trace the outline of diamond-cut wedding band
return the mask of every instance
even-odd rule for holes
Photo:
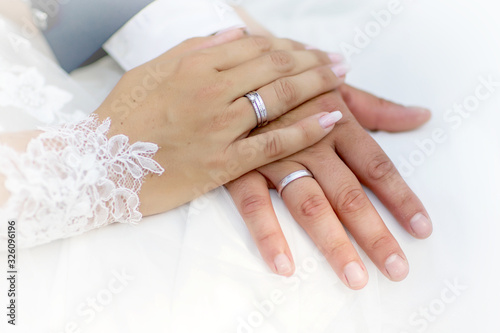
[[[268,121],[268,116],[266,108],[263,100],[259,94],[255,91],[252,91],[245,95],[250,101],[251,102],[255,112],[257,119],[257,126],[255,127],[261,127],[267,125]]]
[[[307,170],[300,170],[290,174],[282,179],[277,186],[278,195],[281,197],[282,192],[287,185],[296,180],[303,177],[313,177],[313,175]]]

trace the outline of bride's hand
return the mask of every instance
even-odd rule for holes
[[[298,50],[293,41],[245,35],[237,29],[217,36],[189,40],[154,60],[127,73],[96,112],[100,121],[111,117],[111,127],[109,135],[124,134],[128,136],[131,143],[139,141],[157,143],[160,148],[154,158],[166,169],[162,176],[148,175],[140,193],[142,214],[147,215],[165,211],[187,202],[206,192],[261,166],[290,155],[316,143],[332,130],[334,124],[339,118],[339,113],[323,112],[301,120],[287,127],[246,138],[248,134],[256,125],[256,116],[252,105],[244,95],[257,89],[267,105],[269,120],[273,120],[311,98],[338,87],[342,81],[336,77],[331,58],[328,54],[315,50]]]

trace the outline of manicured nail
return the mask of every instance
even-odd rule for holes
[[[291,262],[286,254],[280,254],[275,257],[274,262],[277,271],[279,275],[288,276],[292,271],[293,270]]]
[[[216,34],[215,32],[215,36],[223,35],[223,34],[234,31],[235,30],[244,29],[247,27],[243,25],[234,25],[236,26],[229,27],[219,31]]]
[[[325,129],[327,129],[331,127],[341,119],[343,115],[340,111],[335,111],[324,115],[319,118],[319,122],[321,126]]]
[[[386,260],[385,265],[386,270],[392,281],[400,281],[404,279],[408,274],[409,270],[409,266],[406,260],[397,254],[393,254]]]
[[[336,63],[340,63],[344,61],[345,59],[343,55],[338,53],[329,53],[328,55],[331,61],[336,64]]]
[[[347,65],[343,63],[339,64],[337,64],[331,67],[332,70],[336,76],[340,78],[340,77],[344,76],[350,71],[350,67]]]
[[[431,221],[424,215],[422,213],[418,213],[414,215],[410,221],[410,226],[416,237],[421,238],[426,238],[430,236],[432,232],[433,229]]]
[[[305,46],[305,50],[318,50],[318,48],[313,46],[307,45]]]
[[[359,289],[365,286],[365,285],[367,281],[367,275],[366,273],[357,262],[354,261],[349,263],[344,267],[344,274],[348,284],[351,288],[355,289]]]

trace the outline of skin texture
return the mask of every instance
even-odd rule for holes
[[[333,71],[334,64],[328,54],[315,50],[305,50],[303,45],[290,40],[255,36],[246,36],[242,30],[233,30],[214,36],[188,40],[154,60],[126,73],[105,101],[94,113],[101,120],[111,118],[110,136],[125,134],[131,143],[139,141],[157,143],[160,148],[154,158],[167,170],[162,176],[153,175],[146,177],[140,193],[141,211],[145,216],[166,211],[185,203],[258,167],[290,155],[319,141],[331,131],[336,120],[329,119],[334,109],[302,117],[289,126],[248,137],[249,132],[256,126],[255,110],[244,94],[255,89],[274,109],[268,114],[271,121],[318,95],[339,87],[343,80],[336,77]],[[6,144],[19,151],[24,151],[30,139],[37,136],[39,132],[13,133],[0,137],[0,143]],[[5,201],[9,195],[0,178],[0,200]],[[262,75],[251,75],[257,71]],[[301,93],[291,95],[295,90]]]
[[[256,125],[256,117],[252,106],[244,94],[256,89],[273,109],[269,114],[269,120],[273,120],[317,95],[336,88],[343,82],[333,74],[332,62],[328,54],[318,51],[307,51],[290,41],[256,36],[245,36],[242,31],[234,30],[220,35],[190,40],[146,64],[127,72],[95,114],[101,119],[111,118],[111,127],[109,135],[126,134],[132,142],[140,141],[157,143],[160,148],[154,158],[167,170],[162,176],[152,175],[147,177],[140,192],[141,212],[145,215],[163,212],[183,204],[260,166],[290,155],[315,143],[324,137],[333,127],[322,128],[319,119],[335,109],[304,117],[289,126],[247,138],[248,134]],[[289,95],[289,91],[300,91],[300,94]],[[257,71],[262,75],[251,75]]]
[[[282,160],[262,167],[226,185],[250,231],[264,259],[275,273],[290,276],[294,270],[293,259],[272,207],[267,187],[275,188],[282,178],[296,170],[309,169],[316,178],[302,178],[293,182],[282,191],[283,199],[296,221],[301,225],[325,256],[341,280],[352,289],[359,289],[365,286],[368,280],[366,269],[344,230],[346,228],[383,274],[393,281],[401,281],[408,273],[408,263],[399,245],[387,228],[361,187],[361,183],[370,188],[392,213],[406,230],[417,238],[427,238],[433,230],[431,225],[420,234],[415,233],[410,225],[411,218],[419,213],[429,219],[428,214],[420,201],[403,180],[392,163],[382,150],[364,129],[396,131],[413,129],[426,122],[431,117],[428,110],[417,108],[407,108],[381,99],[347,85],[342,85],[339,89],[316,98],[309,104],[302,106],[293,114],[285,115],[266,129],[258,129],[255,133],[286,125],[297,117],[329,108],[338,108],[344,116],[331,133],[317,144]],[[285,254],[291,262],[290,270],[279,268],[275,260],[281,254]],[[359,269],[353,273],[352,267],[357,264]]]
[[[333,129],[333,123],[326,127],[321,125],[332,110],[305,117],[287,127],[248,138],[248,134],[256,125],[255,110],[244,94],[255,89],[274,107],[268,116],[271,121],[317,95],[338,87],[343,82],[333,74],[331,58],[326,53],[318,51],[307,51],[298,47],[296,43],[282,39],[253,36],[247,36],[240,30],[233,30],[219,35],[188,40],[157,58],[126,73],[105,101],[94,113],[101,120],[111,118],[110,136],[125,134],[131,143],[139,141],[156,143],[160,148],[154,158],[167,170],[162,176],[152,175],[146,178],[140,193],[141,211],[145,216],[166,211],[185,203],[258,167],[292,154],[317,142]],[[0,137],[0,141],[20,151],[25,150],[27,143],[39,132],[23,132]],[[0,200],[5,200],[9,197],[4,187],[0,185]],[[301,90],[301,95],[288,96],[290,90]],[[264,74],[257,76],[251,74],[256,71]]]
[[[344,232],[345,226],[385,275],[396,281],[405,277],[408,270],[400,265],[394,271],[394,256],[399,257],[407,265],[405,257],[396,241],[389,232],[362,190],[359,181],[370,187],[409,232],[420,238],[428,237],[432,228],[417,235],[408,222],[417,213],[428,216],[417,197],[409,190],[378,146],[366,133],[354,117],[366,128],[394,131],[412,129],[429,119],[429,111],[404,108],[378,99],[368,94],[342,84],[342,79],[333,74],[334,61],[323,52],[306,49],[302,44],[283,39],[244,36],[237,30],[216,36],[189,40],[149,63],[127,73],[96,113],[100,119],[112,118],[111,135],[126,134],[132,141],[156,142],[161,147],[155,158],[167,171],[162,177],[151,176],[146,180],[140,194],[143,214],[148,215],[166,211],[189,201],[210,190],[242,175],[228,187],[264,258],[273,271],[285,275],[293,274],[293,260],[274,213],[269,197],[268,187],[274,187],[286,174],[305,168],[310,169],[316,178],[304,178],[291,183],[283,193],[283,198],[297,221],[301,224],[325,255],[343,282],[355,290],[363,287],[367,282],[366,270]],[[266,102],[270,118],[278,120],[246,137],[255,126],[255,116],[251,105],[243,95],[250,90],[257,90]],[[320,127],[318,117],[339,109],[345,114],[336,131]],[[286,272],[274,261],[280,253],[291,261],[291,268]],[[352,273],[353,262],[361,268],[362,277]],[[0,185],[0,201],[9,197]],[[21,134],[26,138],[34,137],[37,132]],[[17,143],[19,151],[26,145]]]
[[[291,252],[279,224],[270,199],[268,188],[274,188],[284,177],[297,170],[308,169],[315,178],[301,178],[288,185],[283,191],[282,196],[293,217],[304,229],[322,252],[343,283],[351,289],[362,289],[368,281],[366,269],[346,234],[346,228],[384,275],[394,281],[402,281],[409,273],[409,265],[400,247],[383,222],[363,190],[361,183],[370,188],[406,230],[416,238],[427,238],[432,232],[432,225],[428,214],[420,201],[402,179],[391,161],[364,129],[397,132],[415,129],[430,119],[430,111],[422,108],[402,106],[382,99],[344,84],[338,90],[318,97],[301,106],[294,112],[280,118],[267,128],[256,130],[256,133],[285,125],[312,112],[332,107],[341,110],[344,116],[335,130],[317,144],[294,155],[251,172],[226,185],[253,238],[264,259],[273,272],[290,277],[295,269]],[[239,15],[245,20],[250,34],[273,36],[270,32],[255,20],[242,8],[236,8]]]

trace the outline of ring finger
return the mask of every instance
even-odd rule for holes
[[[405,256],[398,243],[389,230],[368,198],[356,177],[338,156],[334,152],[320,157],[314,156],[310,153],[306,153],[299,158],[306,164],[310,163],[311,170],[322,187],[329,201],[345,227],[349,230],[357,242],[383,274],[393,281],[401,281],[407,276],[409,269],[408,263]],[[310,162],[319,157],[322,161]],[[343,180],[332,183],[332,179]]]
[[[338,78],[334,72],[334,66],[321,66],[293,76],[284,77],[264,86],[256,91],[261,97],[264,103],[267,114],[268,121],[273,120],[311,99],[326,92],[333,90],[339,87],[344,81],[344,77]],[[248,114],[256,111],[247,97],[240,97],[229,107],[229,112],[233,112],[237,114],[237,118],[242,120],[242,125],[248,131],[256,127],[256,122],[255,117],[248,117]]]
[[[304,229],[325,256],[331,266],[343,282],[352,289],[360,289],[365,286],[368,280],[368,275],[363,263],[318,183],[313,177],[303,177],[292,181],[282,190],[282,196],[285,203],[294,218]],[[262,167],[258,170],[264,175],[277,187],[282,179],[296,171],[307,170],[303,165],[292,161],[282,161]]]

